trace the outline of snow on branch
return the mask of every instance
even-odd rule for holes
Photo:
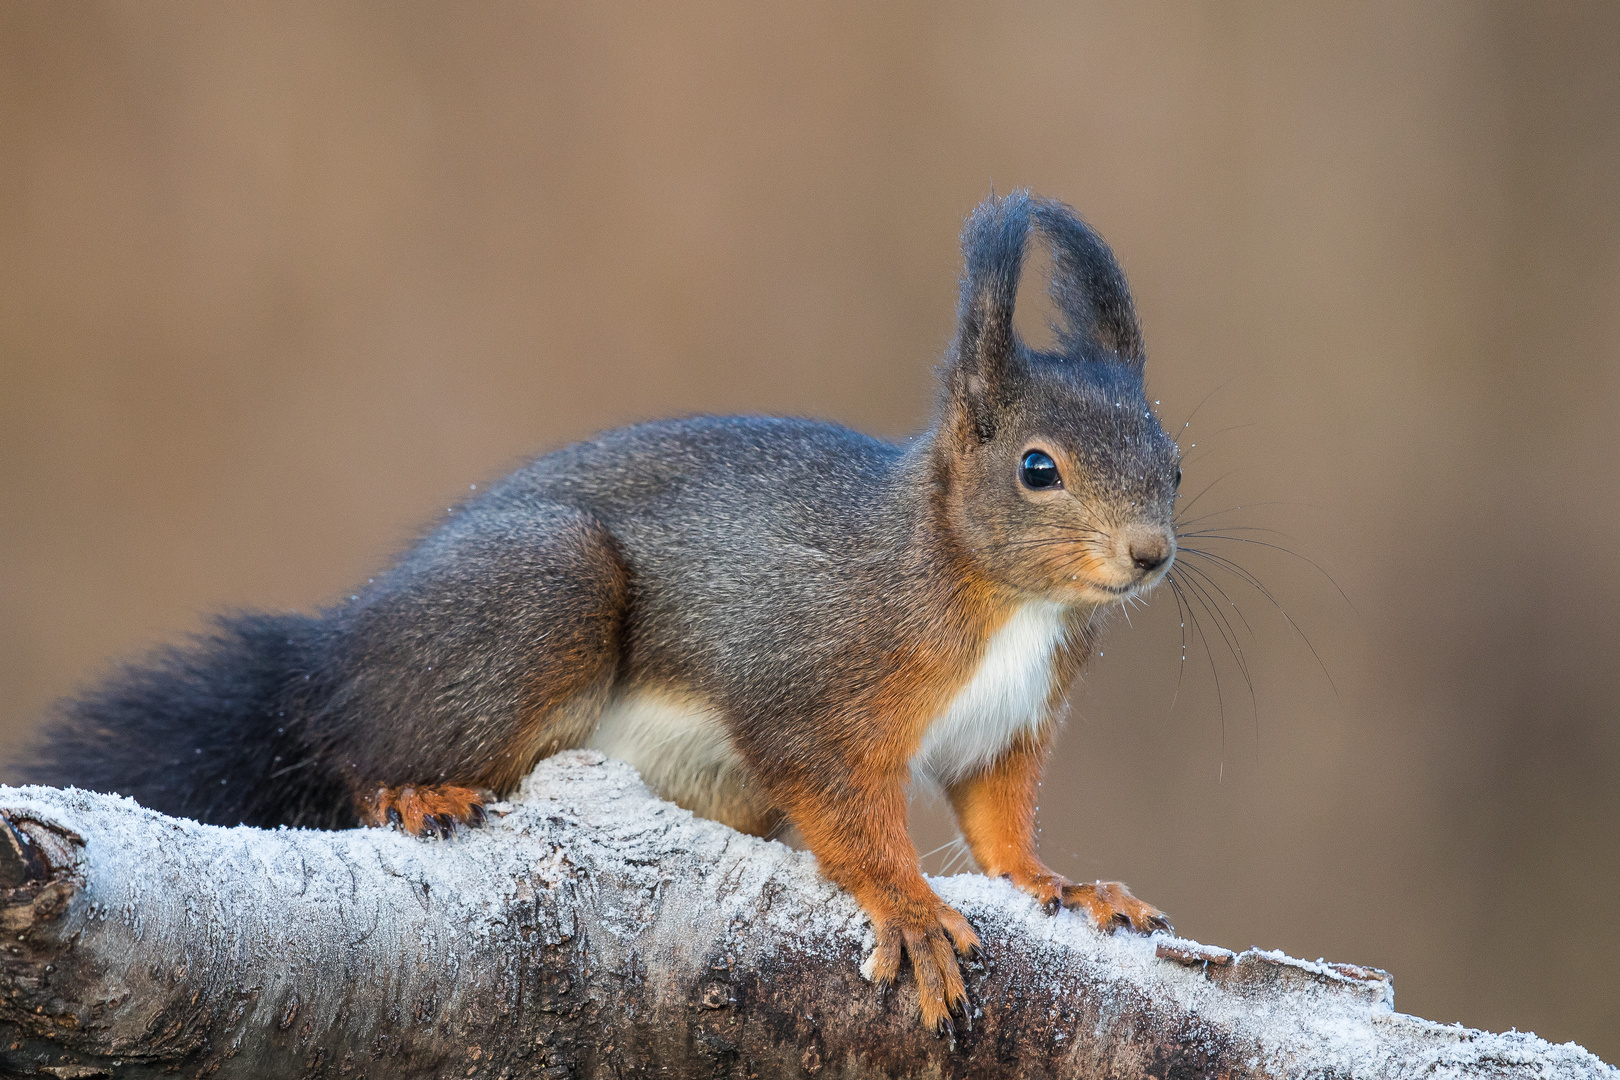
[[[628,767],[582,751],[544,761],[503,815],[451,841],[421,841],[381,829],[332,832],[211,827],[164,817],[117,797],[42,788],[0,788],[0,1076],[430,1077],[791,1076],[1559,1077],[1620,1079],[1618,1072],[1575,1045],[1551,1046],[1530,1034],[1488,1034],[1396,1014],[1386,974],[1252,950],[1238,955],[1179,939],[1102,935],[1077,913],[1048,916],[1004,883],[966,874],[933,883],[981,930],[985,955],[966,969],[973,1015],[952,1041],[920,1031],[909,975],[885,994],[858,973],[870,930],[856,904],[818,876],[810,855],[739,834],[653,798]]]

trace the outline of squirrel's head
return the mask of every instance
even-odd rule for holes
[[[988,577],[1022,592],[1061,602],[1100,604],[1121,601],[1162,581],[1176,555],[1173,506],[1180,475],[1178,446],[1164,431],[1144,395],[1142,336],[1124,274],[1104,241],[1065,205],[1019,192],[981,204],[963,228],[964,265],[958,330],[943,373],[944,398],[938,438],[950,526]],[[1050,293],[1058,316],[1053,351],[1037,351],[1021,341],[1012,324],[1027,239],[1033,233],[1046,239],[1054,267]]]

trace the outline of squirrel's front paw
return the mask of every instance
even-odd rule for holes
[[[447,838],[453,836],[457,825],[472,826],[482,825],[486,819],[483,794],[475,790],[456,786],[423,786],[407,785],[399,787],[379,787],[362,809],[362,817],[366,824],[374,826],[392,825],[416,836],[432,835]]]
[[[967,919],[948,905],[939,902],[934,909],[899,913],[874,921],[876,947],[861,968],[864,975],[880,985],[891,985],[898,976],[903,951],[909,957],[918,986],[924,1028],[939,1034],[951,1029],[951,1013],[965,1014],[967,999],[957,957],[977,955],[980,939]]]
[[[1098,882],[1063,886],[1061,900],[1064,907],[1085,909],[1099,929],[1129,929],[1139,933],[1150,933],[1154,931],[1169,931],[1173,929],[1167,916],[1157,908],[1134,897],[1122,882]]]
[[[1047,912],[1054,914],[1062,907],[1085,909],[1100,930],[1127,929],[1142,933],[1173,929],[1167,916],[1157,908],[1136,898],[1122,882],[1100,882],[1075,884],[1060,876],[1043,870],[1035,870],[1022,874],[1011,873],[1003,875],[1024,891],[1034,896]]]

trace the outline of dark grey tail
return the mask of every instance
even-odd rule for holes
[[[251,613],[219,618],[212,633],[197,637],[188,647],[163,649],[142,663],[125,667],[92,692],[59,703],[34,753],[15,770],[22,781],[119,793],[160,812],[221,825],[348,827],[357,823],[343,780],[307,749],[306,718],[315,713],[318,674],[314,663],[323,629],[319,620],[306,616]]]

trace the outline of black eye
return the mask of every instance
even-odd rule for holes
[[[1023,456],[1020,471],[1020,478],[1027,487],[1037,490],[1056,488],[1062,486],[1062,480],[1054,460],[1047,454],[1038,450],[1030,450]]]
[[[1178,467],[1176,471],[1174,483],[1175,489],[1179,490],[1182,480],[1182,470]]]

